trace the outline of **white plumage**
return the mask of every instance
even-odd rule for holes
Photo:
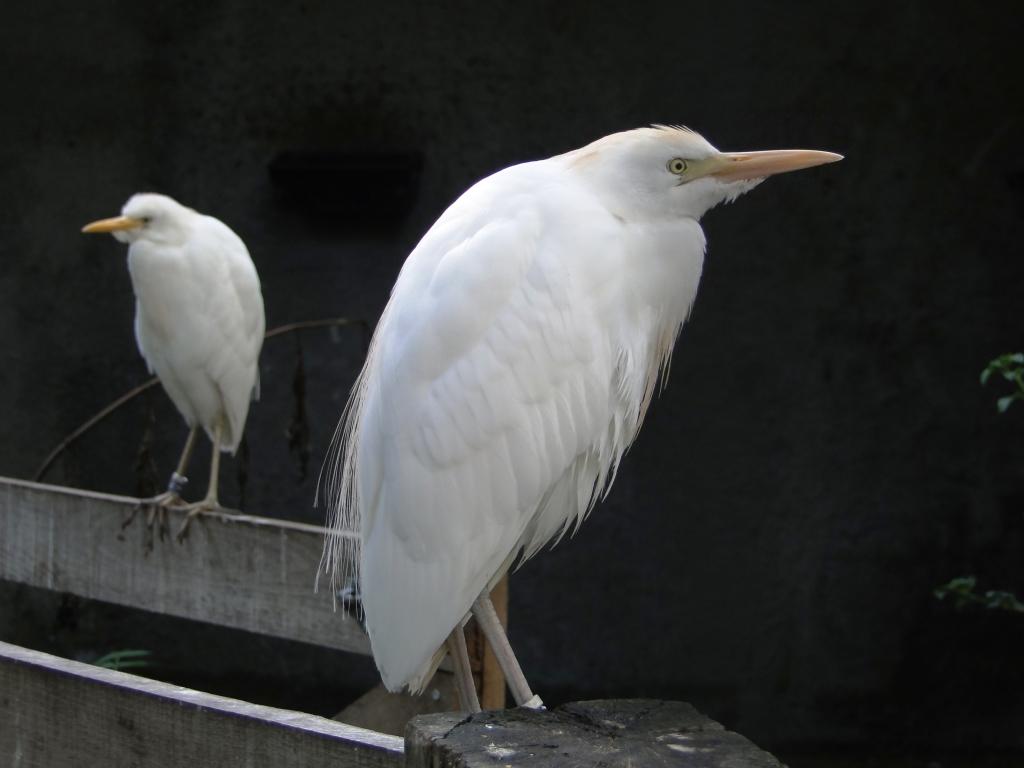
[[[201,214],[162,194],[135,194],[123,207],[122,216],[88,224],[85,232],[110,232],[120,241],[129,243],[128,265],[136,300],[135,333],[140,351],[190,428],[202,427],[219,450],[235,452],[242,437],[251,400],[258,392],[258,359],[265,331],[264,310],[258,275],[244,243],[232,230],[215,218]],[[206,500],[216,507],[216,477],[211,475],[211,488]],[[191,448],[191,438],[179,469],[183,471]]]
[[[637,434],[661,371],[666,370],[675,337],[693,305],[701,273],[705,241],[698,219],[709,207],[747,191],[770,173],[839,159],[827,153],[724,154],[687,129],[656,127],[615,134],[566,154],[505,169],[477,183],[446,210],[408,257],[375,333],[370,352],[347,409],[331,480],[335,491],[332,527],[360,530],[361,551],[346,550],[342,537],[328,537],[327,560],[336,581],[357,575],[375,661],[388,688],[422,689],[437,666],[449,633],[467,616],[475,600],[499,579],[519,555],[524,560],[581,523],[596,499],[609,488],[621,457]]]

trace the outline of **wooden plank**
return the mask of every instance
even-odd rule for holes
[[[382,733],[402,736],[410,719],[421,714],[442,713],[460,710],[460,705],[453,673],[439,670],[421,694],[413,695],[406,692],[396,693],[389,692],[382,684],[376,686],[335,715],[332,719],[351,725]]]
[[[504,709],[506,705],[506,683],[503,672],[491,647],[481,638],[480,644],[483,648],[481,664],[480,701],[481,705],[484,710]],[[491,599],[499,619],[507,631],[508,625],[508,603],[509,577],[507,572],[495,587],[491,594]]]
[[[459,714],[422,715],[411,720],[406,731],[406,765],[410,768],[487,768],[499,764],[504,767],[554,768],[568,765],[613,768],[784,768],[779,761],[738,734],[728,731],[686,703],[649,700],[600,700],[562,705],[553,711],[515,709],[477,713],[469,717]]]
[[[0,642],[0,764],[28,768],[59,768],[85,766],[131,766],[135,768],[194,768],[205,765],[289,768],[379,768],[404,766],[402,740],[307,714],[251,704],[64,659]]]
[[[313,591],[325,531],[317,526],[238,514],[202,514],[193,519],[185,542],[155,539],[150,550],[145,547],[148,533],[144,514],[135,512],[139,500],[0,477],[0,578],[88,598],[352,652],[369,654],[368,638],[352,616],[333,610],[330,590]],[[184,513],[172,509],[169,515],[170,531],[177,531]]]

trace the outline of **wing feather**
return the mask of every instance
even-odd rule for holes
[[[220,394],[227,426],[222,443],[223,450],[234,452],[241,440],[251,400],[258,397],[258,359],[265,331],[264,307],[258,275],[245,244],[231,229],[213,217],[201,216],[197,221],[187,245],[186,256],[194,266],[197,274],[205,274],[205,309],[209,317],[205,340],[206,354],[201,366]]]
[[[389,688],[422,686],[446,634],[467,614],[473,600],[509,563],[550,491],[567,472],[574,476],[580,450],[601,431],[598,414],[606,412],[611,391],[595,349],[608,346],[590,338],[596,325],[589,313],[598,309],[573,300],[572,265],[560,263],[535,195],[492,199],[475,187],[444,215],[408,259],[381,320],[356,391],[341,470],[336,524],[359,524],[362,542],[359,576],[366,621],[378,666]],[[577,515],[574,503],[549,515],[564,520]],[[337,551],[327,556],[352,559],[355,553]],[[507,215],[494,215],[499,205]]]

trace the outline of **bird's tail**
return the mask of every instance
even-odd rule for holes
[[[357,468],[358,459],[357,440],[358,429],[366,388],[368,371],[375,353],[375,345],[371,343],[366,362],[355,383],[344,411],[337,426],[318,479],[315,503],[318,507],[322,499],[327,507],[327,530],[324,550],[316,580],[317,590],[321,574],[328,574],[333,599],[336,607],[339,594],[358,594],[360,543],[360,519]],[[347,611],[349,600],[343,600],[343,609]]]

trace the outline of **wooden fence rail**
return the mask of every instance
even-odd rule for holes
[[[312,715],[276,709],[209,694],[69,660],[0,642],[0,764],[14,768],[52,768],[60,766],[130,766],[134,768],[196,768],[200,766],[228,766],[298,768],[384,768],[404,765],[403,740]]]
[[[47,485],[0,477],[0,579],[141,609],[362,654],[370,653],[367,637],[353,616],[332,609],[332,596],[327,589],[312,591],[323,544],[324,530],[317,526],[245,515],[206,514],[195,517],[184,542],[155,537],[151,549],[145,546],[149,533],[136,499]],[[170,510],[170,531],[176,531],[184,513]]]
[[[22,768],[70,768],[95,765],[140,768],[195,768],[205,765],[285,768],[482,767],[495,765],[705,766],[712,768],[781,768],[777,760],[681,703],[640,701],[594,702],[566,705],[552,713],[523,710],[425,715],[410,720],[404,739],[307,714],[252,704],[65,659],[0,642],[0,765]],[[137,500],[0,477],[0,579],[166,614],[352,652],[369,653],[367,638],[353,617],[332,610],[332,595],[311,591],[325,533],[320,527],[244,515],[212,514],[197,516],[184,543],[157,539],[147,548],[147,530]],[[504,683],[477,637],[475,663],[483,682],[482,699],[498,710],[503,706]],[[384,721],[392,708],[408,717],[417,707],[401,706],[375,690],[356,703],[382,710],[361,723]],[[180,524],[183,512],[170,510],[172,531]]]

